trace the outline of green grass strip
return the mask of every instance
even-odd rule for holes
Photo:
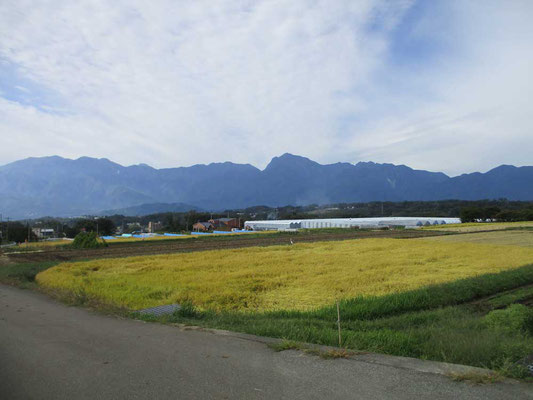
[[[372,296],[350,299],[341,302],[342,316],[344,320],[359,320],[370,319],[408,312],[431,309],[460,304],[507,290],[533,283],[533,263],[522,267],[493,274],[487,274],[436,285],[429,286],[402,293],[397,293],[381,296]],[[315,317],[330,319],[335,313],[334,306],[329,306],[313,313]]]

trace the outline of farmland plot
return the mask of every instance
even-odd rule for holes
[[[490,244],[435,242],[420,240],[382,239],[365,239],[340,242],[324,242],[257,248],[210,251],[194,253],[110,259],[61,264],[38,275],[37,282],[45,288],[82,292],[87,296],[106,303],[135,310],[159,305],[189,301],[202,310],[266,311],[271,310],[310,310],[331,304],[337,299],[346,299],[363,296],[397,293],[439,283],[516,268],[533,261],[533,248]]]

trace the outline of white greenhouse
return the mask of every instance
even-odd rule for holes
[[[279,220],[250,221],[246,221],[243,229],[256,231],[273,230],[315,229],[320,228],[375,228],[384,227],[403,226],[407,228],[416,228],[422,226],[460,223],[460,218],[426,217],[378,217],[374,218],[346,218],[324,219]]]

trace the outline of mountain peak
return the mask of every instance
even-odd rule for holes
[[[298,168],[306,167],[321,166],[317,162],[313,161],[308,158],[302,156],[294,155],[290,153],[285,153],[278,157],[273,157],[272,159],[265,169],[265,171],[275,169],[300,167]]]

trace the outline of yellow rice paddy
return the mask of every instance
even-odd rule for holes
[[[139,309],[163,304],[178,303],[189,300],[202,309],[255,311],[262,310],[307,310],[330,304],[337,298],[352,298],[359,295],[380,295],[492,272],[514,268],[533,262],[533,248],[512,246],[415,240],[385,239],[365,239],[336,242],[326,242],[166,255],[97,260],[62,264],[39,274],[36,281],[44,287],[84,292],[105,302],[133,309]]]

